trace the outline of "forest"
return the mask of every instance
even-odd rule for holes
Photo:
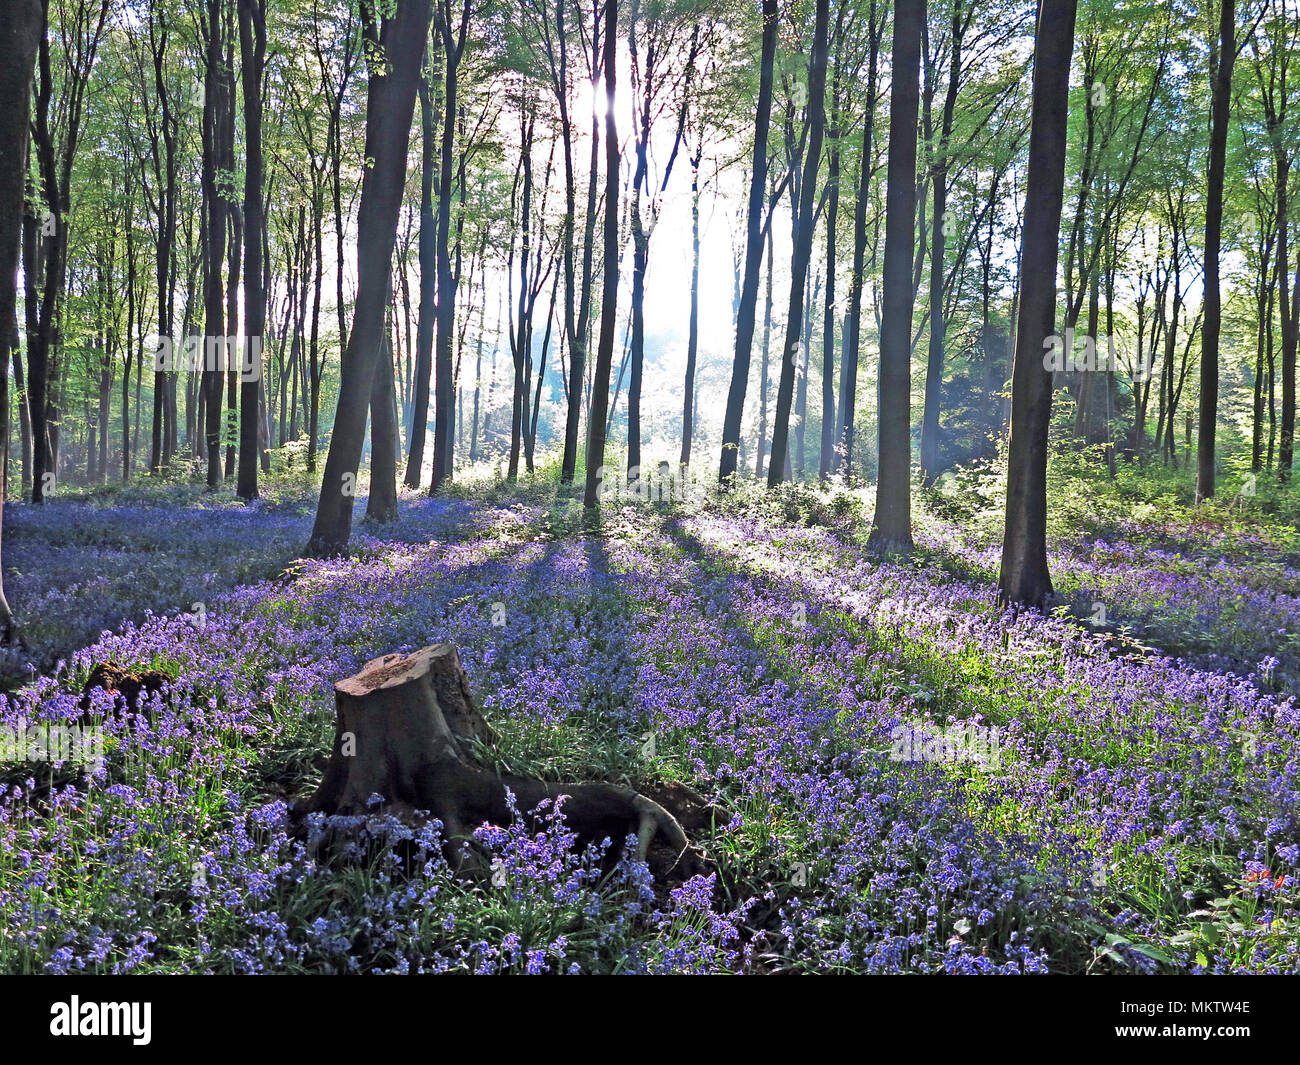
[[[1300,0],[2,0],[0,46],[0,973],[1294,974],[1300,971],[1300,493],[1293,478],[1300,306],[1300,172]]]

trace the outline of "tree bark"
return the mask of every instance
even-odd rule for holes
[[[394,377],[391,346],[387,334],[385,334],[372,385],[370,405],[371,444],[370,487],[367,503],[366,518],[373,521],[384,522],[394,520],[398,513],[396,478],[398,448]]]
[[[879,45],[883,30],[883,19],[877,21],[877,3],[873,0],[870,9],[867,93],[864,108],[862,153],[854,219],[854,250],[841,370],[841,389],[838,419],[840,442],[839,467],[846,480],[851,479],[856,407],[856,390],[861,334],[861,321],[867,237],[867,210],[869,206],[877,82]]]
[[[379,24],[368,7],[366,32],[372,45],[383,50],[388,65],[375,64],[369,79],[365,157],[374,162],[364,172],[359,210],[358,261],[359,284],[353,324],[342,360],[340,394],[312,535],[306,553],[318,557],[343,552],[350,538],[354,494],[373,379],[378,358],[382,355],[391,262],[406,173],[407,150],[424,41],[428,33],[431,0],[398,0],[394,13]]]
[[[444,55],[444,83],[443,129],[440,152],[436,254],[437,260],[437,325],[435,371],[435,414],[434,465],[430,491],[436,493],[453,475],[455,406],[452,345],[454,329],[457,277],[452,268],[450,253],[450,215],[453,178],[453,155],[458,102],[459,66],[465,46],[474,0],[463,0],[458,28],[452,24],[451,0],[438,0],[442,16],[440,22]]]
[[[240,438],[237,495],[247,501],[258,497],[259,397],[263,363],[261,353],[266,313],[263,261],[263,196],[262,103],[261,86],[266,44],[266,0],[239,0],[240,43],[244,98],[246,154],[244,202],[245,228],[245,335],[246,355],[241,365],[240,410]]]
[[[0,7],[0,144],[7,146],[0,154],[0,444],[4,453],[0,460],[0,470],[7,469],[9,442],[9,406],[8,377],[10,356],[17,346],[16,311],[16,279],[23,228],[25,174],[27,166],[28,125],[36,57],[45,27],[45,15],[41,0],[15,0]],[[17,637],[17,623],[4,592],[3,576],[0,570],[0,643],[13,643]],[[0,540],[2,544],[4,498],[0,492]]]
[[[174,264],[177,212],[177,153],[178,125],[166,79],[166,59],[170,25],[162,6],[152,1],[149,6],[147,31],[153,74],[154,89],[158,104],[158,134],[152,137],[153,165],[156,182],[157,260],[158,333],[160,340],[172,341],[174,310]],[[155,368],[153,379],[154,398],[151,429],[150,472],[157,473],[170,464],[173,455],[174,413],[168,401],[168,391],[175,375],[164,368]]]
[[[759,93],[756,112],[753,160],[750,183],[744,272],[737,319],[734,361],[724,422],[720,466],[720,482],[725,484],[736,475],[746,391],[749,376],[764,239],[762,219],[768,168],[768,140],[770,128],[776,44],[779,31],[777,0],[763,0],[762,14],[763,26]]]
[[[597,356],[588,421],[588,436],[584,506],[590,509],[598,505],[604,470],[610,380],[615,336],[619,272],[618,205],[619,148],[615,114],[618,0],[605,0],[604,58],[603,65],[606,93],[605,139],[606,169],[602,311]]]
[[[1218,49],[1212,105],[1212,121],[1207,188],[1204,284],[1205,291],[1200,382],[1196,498],[1197,503],[1214,496],[1216,476],[1215,454],[1219,381],[1219,346],[1221,327],[1220,256],[1223,210],[1224,178],[1233,68],[1236,50],[1235,35],[1235,0],[1221,0]]]
[[[798,225],[791,265],[791,289],[774,420],[771,454],[768,472],[768,487],[776,487],[785,479],[789,447],[790,414],[793,400],[797,357],[800,347],[807,273],[811,254],[815,218],[813,207],[826,121],[824,105],[825,101],[829,16],[829,0],[817,0],[814,39],[810,60],[808,84],[808,111],[809,133],[799,194]]]
[[[575,263],[576,204],[576,182],[573,152],[573,129],[570,118],[570,94],[568,82],[568,34],[565,18],[567,3],[561,2],[554,7],[558,53],[552,72],[552,82],[559,112],[565,171],[565,212],[562,230],[564,283],[564,327],[569,359],[566,420],[561,473],[561,484],[571,484],[575,475],[581,385],[586,363],[586,326],[589,298],[591,239],[591,223],[594,195],[589,194],[585,229],[586,267],[579,297]],[[597,164],[598,127],[593,119],[592,166],[588,193],[594,193]],[[580,313],[577,304],[580,298],[583,305]]]
[[[944,311],[946,239],[950,228],[947,221],[948,154],[961,75],[963,34],[965,25],[961,0],[953,0],[950,33],[951,52],[949,59],[948,83],[942,112],[940,136],[932,169],[932,194],[933,198],[930,285],[930,333],[920,445],[920,461],[925,482],[931,484],[940,471],[939,414],[945,353],[945,323]]]
[[[899,0],[895,7],[893,38],[893,81],[891,89],[882,318],[880,348],[879,413],[879,468],[875,514],[868,544],[880,551],[910,550],[912,543],[910,506],[911,452],[911,333],[914,293],[911,266],[916,227],[915,220],[917,192],[916,161],[921,29],[926,17],[925,0]]]
[[[421,485],[427,431],[437,294],[436,220],[433,197],[438,171],[436,128],[439,124],[437,103],[441,79],[439,67],[435,66],[427,83],[423,79],[418,87],[421,109],[422,156],[419,247],[420,281],[415,372],[413,386],[413,413],[408,444],[408,459],[404,482],[408,487],[417,488]],[[435,30],[439,37],[439,49],[428,49],[430,60],[441,51],[441,31]]]
[[[513,482],[517,479],[520,454],[526,427],[528,378],[531,365],[533,293],[530,287],[530,268],[532,264],[533,134],[536,119],[534,108],[527,106],[520,122],[520,169],[522,173],[522,189],[519,222],[521,241],[517,319],[511,337],[511,343],[514,371],[510,446],[507,473],[507,479]]]
[[[684,380],[682,438],[679,466],[686,467],[690,464],[694,428],[695,388],[699,342],[699,290],[701,255],[700,224],[700,194],[699,171],[704,152],[703,135],[701,131],[694,156],[691,160],[692,172],[692,262],[687,362]]]
[[[233,5],[229,5],[224,16],[226,43],[223,78],[225,93],[225,106],[222,113],[221,155],[218,165],[223,174],[235,174],[235,134],[237,98],[234,51],[237,44],[238,27]],[[242,282],[243,256],[243,221],[242,202],[232,196],[227,205],[227,216],[230,226],[228,245],[228,273],[226,289],[226,326],[228,339],[236,337],[241,333],[239,295]],[[235,349],[235,340],[231,339],[224,349],[227,358],[226,381],[226,416],[222,434],[225,445],[223,481],[230,481],[236,477],[236,450],[239,428],[239,390],[237,366],[243,355]]]
[[[203,427],[207,468],[206,484],[209,491],[216,491],[222,482],[221,441],[221,422],[225,324],[225,304],[222,280],[227,224],[227,204],[218,185],[218,170],[221,165],[225,102],[225,79],[220,75],[224,58],[222,45],[224,25],[222,0],[207,0],[207,42],[204,71],[205,94],[203,112],[202,174],[201,179],[203,201],[204,329],[202,384],[205,406]]]
[[[1284,164],[1280,159],[1275,170],[1277,185],[1277,206],[1279,231],[1276,287],[1280,312],[1282,380],[1281,427],[1277,452],[1279,477],[1282,482],[1289,481],[1292,473],[1296,404],[1296,368],[1297,350],[1300,340],[1300,300],[1290,299],[1287,281],[1290,231],[1287,218],[1288,196],[1289,160]],[[1297,291],[1300,291],[1300,256],[1298,256],[1296,269]]]
[[[823,327],[822,379],[821,384],[822,402],[819,462],[819,479],[824,482],[833,471],[836,409],[834,392],[835,340],[836,319],[838,311],[836,303],[836,243],[840,198],[840,77],[837,63],[832,100],[832,118],[828,131],[829,143],[826,228],[826,261]],[[840,18],[844,15],[841,5]]]
[[[1282,355],[1282,406],[1281,429],[1278,448],[1279,467],[1282,480],[1289,481],[1292,469],[1296,407],[1296,368],[1297,348],[1300,344],[1300,249],[1295,257],[1294,280],[1289,298],[1290,304],[1290,335],[1284,339]],[[1286,277],[1287,264],[1278,260],[1279,286],[1278,299],[1284,302],[1288,300]]]
[[[763,340],[761,350],[759,401],[759,418],[755,464],[755,479],[763,478],[764,462],[767,451],[769,373],[770,342],[772,329],[774,250],[772,235],[769,228],[766,243],[766,275]]]
[[[644,319],[645,279],[648,266],[649,234],[643,220],[641,206],[642,187],[646,176],[649,130],[648,118],[642,127],[636,146],[637,163],[634,172],[631,199],[631,224],[633,248],[632,282],[630,296],[630,377],[627,398],[627,477],[630,484],[643,480],[641,465],[641,400],[644,354]],[[647,99],[644,107],[648,115],[651,102]],[[635,36],[633,36],[633,54],[635,58]],[[643,477],[648,479],[648,470]]]
[[[75,9],[64,11],[70,41],[76,42],[57,78],[52,70],[49,36],[42,34],[38,46],[38,75],[31,135],[48,212],[42,220],[38,256],[43,268],[28,275],[28,284],[39,284],[40,294],[28,346],[29,407],[33,439],[32,501],[41,504],[54,489],[58,466],[60,390],[64,369],[61,363],[63,302],[65,294],[72,174],[88,84],[109,13],[110,0],[89,0]],[[63,128],[56,134],[51,123],[51,107],[56,81],[63,95],[54,108],[63,115]]]
[[[1046,553],[1046,466],[1052,395],[1052,372],[1044,366],[1045,345],[1055,330],[1056,277],[1067,133],[1069,80],[1077,0],[1041,0],[1035,43],[1030,142],[1021,254],[1020,301],[1012,384],[1012,411],[1005,527],[1000,575],[1000,595],[1003,601],[1042,607],[1053,594]]]

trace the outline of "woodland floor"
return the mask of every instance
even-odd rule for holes
[[[1000,972],[1300,971],[1300,710],[1300,581],[1293,525],[1241,518],[1226,504],[1208,517],[1125,499],[1055,516],[1052,568],[1063,605],[1057,616],[1003,611],[995,604],[996,514],[970,483],[952,481],[923,497],[913,557],[880,561],[864,553],[869,498],[800,488],[678,505],[607,505],[597,525],[553,485],[481,486],[447,499],[405,498],[398,523],[357,527],[352,558],[294,563],[311,525],[312,495],[286,486],[252,508],[184,486],[5,507],[6,584],[30,643],[3,662],[11,678],[0,726],[73,719],[103,725],[109,756],[88,776],[72,764],[0,763],[0,971],[273,972],[415,971]],[[333,735],[332,683],[379,654],[453,641],[499,742],[485,757],[500,770],[557,780],[682,781],[720,803],[730,818],[698,838],[715,871],[682,883],[653,884],[645,867],[581,852],[554,817],[541,832],[487,825],[478,835],[506,872],[492,882],[453,877],[432,828],[414,832],[378,814],[362,827],[382,843],[364,861],[320,865],[290,832],[285,803],[314,789]],[[125,714],[102,692],[80,703],[92,664],[109,661],[175,678],[141,715]]]

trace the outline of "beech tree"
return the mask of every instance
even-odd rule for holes
[[[26,255],[25,286],[31,306],[28,313],[28,404],[32,436],[32,501],[40,504],[54,488],[58,471],[62,339],[61,322],[66,281],[73,171],[91,75],[107,25],[111,0],[55,0],[54,12],[59,23],[57,54],[52,33],[40,35],[31,129],[41,197],[40,217],[31,216],[35,239],[27,245],[33,254]]]
[[[407,151],[420,67],[431,14],[431,0],[399,0],[388,16],[366,3],[362,9],[369,64],[365,157],[370,162],[363,177],[358,223],[358,288],[352,328],[343,354],[340,393],[313,531],[305,553],[320,558],[345,550],[350,538],[353,504],[368,409],[378,359],[386,357],[385,342],[391,261],[405,180]]]
[[[28,130],[35,63],[45,29],[45,15],[42,0],[16,0],[0,9],[0,144],[7,146],[0,154],[0,436],[4,449],[3,469],[7,469],[9,438],[9,391],[8,382],[11,353],[17,345],[17,272],[22,239],[24,188],[27,165]],[[0,642],[11,644],[17,637],[17,624],[4,591],[3,577],[0,573]],[[0,496],[0,541],[2,545],[4,499]]]
[[[263,270],[263,236],[262,81],[266,47],[266,0],[238,0],[245,118],[246,153],[244,202],[246,333],[246,356],[242,364],[246,376],[241,385],[238,496],[247,500],[258,496],[259,402],[262,385],[262,362],[261,349],[266,317],[266,301]]]
[[[769,162],[768,143],[771,122],[776,46],[779,30],[777,0],[762,0],[762,46],[747,213],[743,279],[737,308],[735,352],[722,436],[720,480],[725,485],[737,471],[744,405],[749,376],[764,239],[763,215]]]
[[[1046,505],[1047,444],[1052,402],[1052,373],[1044,364],[1045,343],[1055,332],[1060,220],[1063,200],[1069,81],[1077,0],[1041,0],[1035,37],[1031,125],[1021,256],[1019,311],[1012,383],[1012,403],[1005,526],[999,584],[1002,601],[1041,607],[1053,594],[1046,549]]]
[[[783,348],[767,484],[773,488],[784,480],[788,453],[791,406],[795,379],[795,364],[804,318],[805,283],[811,254],[815,223],[813,208],[826,123],[825,100],[829,27],[829,0],[817,0],[814,35],[809,67],[807,104],[808,134],[802,179],[799,191],[797,226],[791,265],[791,285],[785,343]]]
[[[608,401],[616,323],[619,245],[618,216],[618,184],[620,157],[615,116],[618,0],[605,0],[603,71],[606,96],[605,135],[606,166],[604,236],[604,268],[600,330],[589,417],[584,506],[591,509],[598,505],[604,472]]]
[[[910,550],[912,544],[911,521],[911,429],[910,420],[911,364],[911,326],[915,285],[912,279],[912,259],[915,240],[916,174],[916,131],[918,118],[921,32],[926,15],[925,0],[899,0],[894,11],[885,247],[883,269],[883,316],[881,324],[879,406],[879,469],[875,513],[868,543],[880,551]]]
[[[218,348],[215,338],[226,338],[226,307],[223,277],[229,208],[226,191],[219,182],[223,162],[227,161],[226,139],[233,136],[233,129],[227,124],[227,83],[224,76],[226,16],[224,0],[207,0],[204,33],[204,96],[202,138],[203,254],[204,361],[201,376],[201,395],[203,403],[203,446],[207,467],[206,483],[209,491],[217,491],[223,479],[221,455],[222,423],[221,416],[224,344]]]
[[[1233,68],[1237,48],[1235,37],[1235,0],[1220,0],[1220,18],[1215,63],[1206,207],[1204,289],[1204,320],[1202,340],[1196,499],[1200,502],[1213,496],[1215,491],[1215,451],[1219,382],[1219,346],[1222,314],[1219,269],[1223,211],[1224,177]]]
[[[436,245],[438,309],[435,361],[435,420],[434,465],[430,491],[434,492],[453,475],[454,444],[453,423],[455,416],[452,343],[454,332],[457,277],[453,271],[450,249],[450,221],[460,65],[464,52],[474,5],[473,0],[463,0],[457,16],[452,0],[434,0],[439,6],[439,23],[443,62],[443,126],[440,150]]]
[[[874,148],[874,125],[877,91],[879,50],[886,15],[883,11],[877,17],[877,3],[872,0],[868,18],[868,52],[867,75],[862,121],[862,144],[854,211],[852,269],[849,282],[849,295],[841,368],[840,398],[837,419],[839,427],[839,468],[846,479],[851,478],[856,414],[856,395],[861,335],[862,299],[865,282],[868,223]]]

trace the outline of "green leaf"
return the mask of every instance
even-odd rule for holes
[[[1134,951],[1161,963],[1168,965],[1173,965],[1174,963],[1171,957],[1162,951],[1150,945],[1144,944],[1131,943],[1130,946]]]

